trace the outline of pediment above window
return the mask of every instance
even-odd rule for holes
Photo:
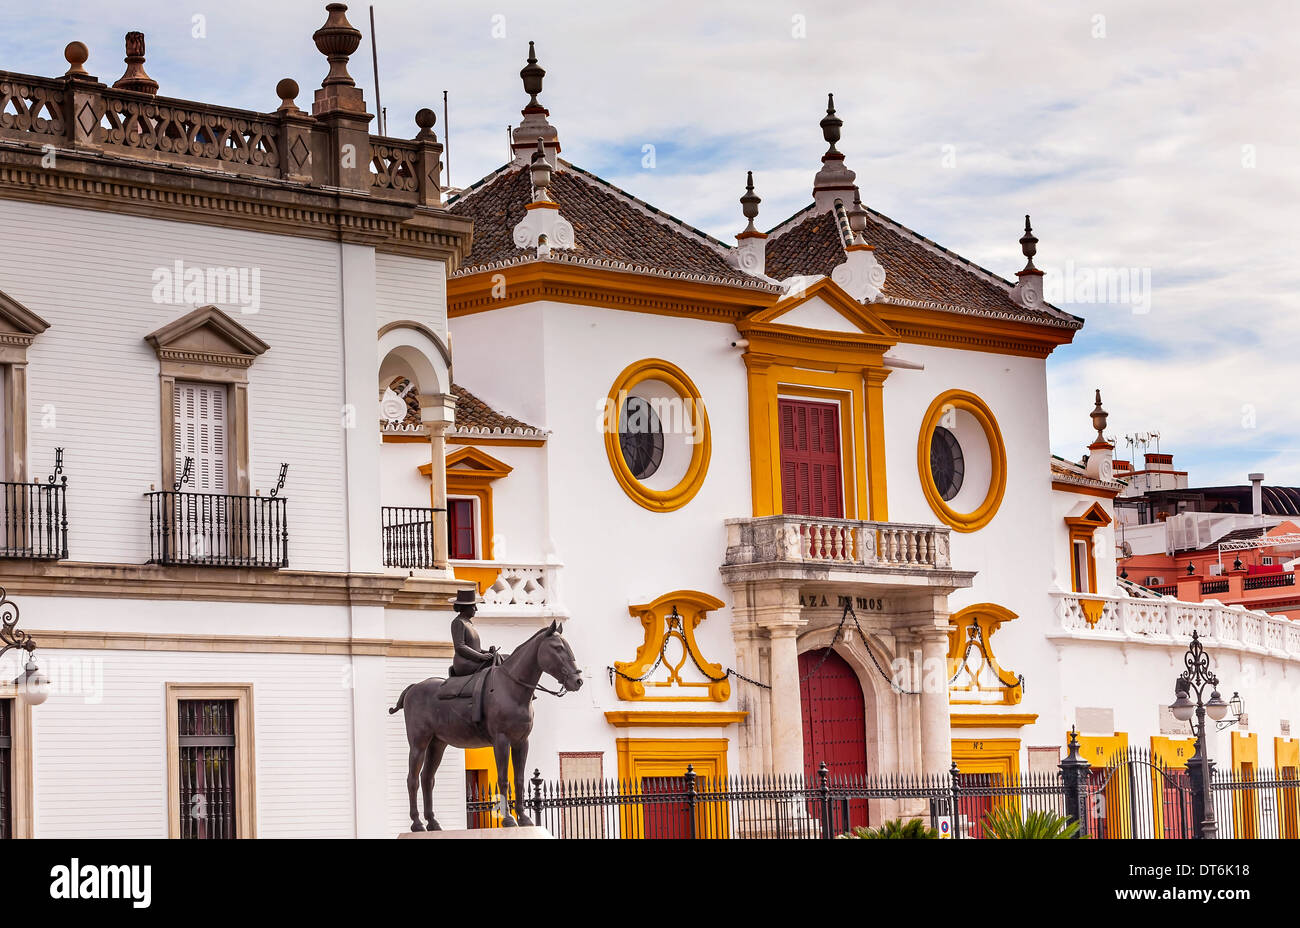
[[[20,363],[26,360],[25,353],[35,336],[49,328],[49,323],[0,290],[0,363]]]
[[[145,340],[153,347],[161,362],[231,370],[246,370],[257,357],[269,349],[269,345],[217,307],[207,306],[195,310],[146,336]]]

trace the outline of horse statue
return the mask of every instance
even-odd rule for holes
[[[520,785],[514,800],[514,817],[506,807],[502,824],[507,827],[534,824],[524,811],[524,788],[529,737],[534,721],[532,703],[543,671],[560,682],[565,692],[578,690],[583,683],[574,657],[557,621],[536,633],[507,657],[498,657],[468,677],[430,678],[405,688],[390,714],[404,709],[409,751],[407,784],[413,833],[426,830],[416,810],[417,781],[423,792],[424,815],[430,830],[441,830],[432,810],[432,794],[435,775],[447,747],[468,748],[493,747],[501,795],[509,796],[508,765],[513,764],[515,782]],[[455,687],[466,698],[448,698],[439,691]]]

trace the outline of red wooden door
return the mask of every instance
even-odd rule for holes
[[[865,704],[860,682],[850,665],[835,652],[821,649],[802,653],[799,658],[800,687],[804,744],[805,782],[814,789],[818,784],[819,763],[826,762],[832,780],[865,777],[868,772],[865,731]],[[844,832],[855,826],[868,824],[867,800],[852,800],[848,808],[849,822],[843,822],[841,813],[837,809],[835,816],[836,827]]]
[[[687,782],[685,777],[647,777],[642,779],[642,792],[644,815],[644,837],[681,839],[693,837],[690,832],[690,814],[686,797]]]
[[[839,406],[834,404],[779,399],[782,508],[784,513],[829,518],[843,518],[843,490],[840,439]]]

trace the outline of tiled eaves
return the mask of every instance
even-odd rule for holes
[[[746,280],[675,271],[621,262],[603,258],[588,258],[559,251],[552,251],[549,255],[539,256],[528,250],[522,250],[519,254],[471,267],[461,268],[449,276],[453,279],[533,263],[545,263],[566,264],[602,270],[692,282],[744,288],[769,293],[781,293],[784,289],[777,284],[766,282],[757,278]]]

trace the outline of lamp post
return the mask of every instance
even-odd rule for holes
[[[1191,643],[1184,659],[1186,669],[1176,682],[1176,698],[1170,708],[1176,719],[1189,722],[1195,714],[1193,732],[1196,737],[1194,756],[1189,760],[1188,767],[1195,791],[1200,793],[1202,838],[1217,838],[1217,823],[1211,791],[1211,763],[1209,759],[1206,726],[1207,715],[1217,723],[1227,716],[1229,707],[1219,694],[1217,676],[1210,671],[1210,659],[1199,639],[1198,631],[1193,630]],[[1207,686],[1212,689],[1208,701],[1203,701],[1203,693]],[[1189,697],[1195,692],[1195,703]]]
[[[39,705],[48,699],[50,685],[48,678],[39,670],[33,655],[37,643],[26,632],[17,628],[19,620],[19,610],[17,605],[8,599],[6,590],[0,586],[0,645],[0,657],[14,649],[25,650],[28,655],[22,675],[12,681],[18,688],[19,696],[31,705]]]

